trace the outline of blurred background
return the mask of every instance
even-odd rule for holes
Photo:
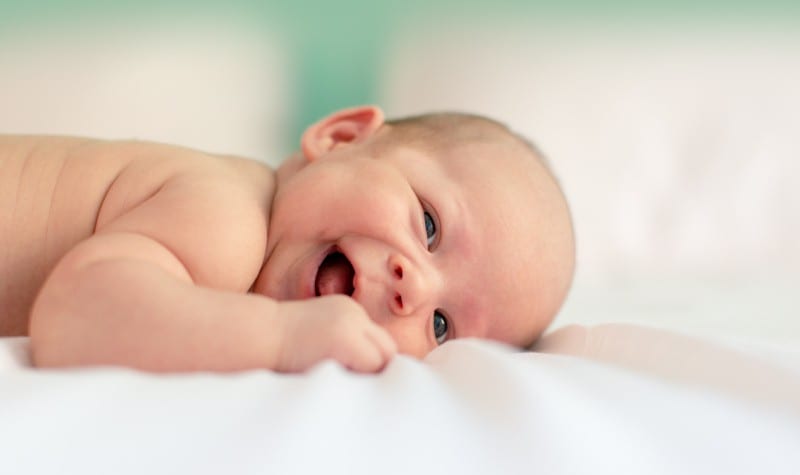
[[[275,164],[296,147],[304,127],[339,107],[377,102],[391,117],[447,109],[485,114],[504,122],[536,143],[549,158],[571,202],[578,235],[578,272],[572,294],[555,325],[627,321],[741,338],[763,338],[782,343],[800,343],[800,19],[800,2],[771,0],[736,2],[455,0],[388,2],[358,0],[232,1],[223,3],[178,1],[103,2],[96,0],[48,1],[0,0],[0,133],[45,133],[166,141],[209,151],[240,154]]]

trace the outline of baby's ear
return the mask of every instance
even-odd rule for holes
[[[364,141],[368,138],[384,124],[384,115],[382,110],[375,106],[359,106],[338,111],[307,128],[302,137],[301,142],[302,151],[307,160],[313,161],[321,157],[338,146],[356,144]]]

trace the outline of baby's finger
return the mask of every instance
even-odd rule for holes
[[[365,373],[372,373],[380,371],[386,363],[386,359],[383,355],[381,350],[377,346],[368,336],[364,335],[355,342],[347,346],[343,355],[337,359],[349,369],[353,371]]]
[[[388,331],[382,327],[378,326],[373,326],[375,327],[368,328],[366,333],[368,338],[372,341],[381,352],[384,359],[387,363],[398,351],[397,345],[394,339]]]

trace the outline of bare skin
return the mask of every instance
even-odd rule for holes
[[[393,132],[378,108],[366,106],[337,112],[308,128],[299,151],[277,170],[243,158],[217,156],[175,146],[137,142],[111,142],[59,137],[0,136],[0,336],[30,334],[34,364],[45,367],[119,365],[155,371],[270,369],[289,372],[302,371],[329,357],[356,371],[372,372],[381,370],[397,351],[420,357],[451,337],[482,337],[523,346],[545,328],[564,299],[572,275],[574,251],[569,214],[557,186],[541,164],[524,156],[530,153],[515,140],[481,141],[438,153],[402,146],[384,147]],[[337,255],[347,263],[324,264]]]
[[[394,342],[377,326],[371,323],[362,309],[341,295],[312,302],[279,304],[271,299],[248,293],[264,262],[267,224],[274,187],[274,171],[256,162],[232,157],[219,157],[169,145],[132,142],[106,142],[71,138],[3,136],[0,140],[0,187],[3,204],[0,225],[3,252],[0,256],[0,336],[32,334],[34,362],[41,366],[69,366],[91,364],[118,364],[152,370],[230,370],[263,367],[284,371],[301,371],[325,356],[334,357],[358,371],[379,370],[395,351]],[[312,331],[296,331],[306,313],[309,320],[321,319],[314,328],[340,335],[326,345],[314,340]],[[373,338],[382,346],[351,341],[355,331],[378,333]],[[298,355],[285,350],[292,334],[291,344],[318,348]],[[319,318],[333,313],[339,318]]]

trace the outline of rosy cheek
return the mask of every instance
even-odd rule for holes
[[[403,354],[409,355],[420,359],[424,357],[429,351],[427,340],[419,327],[418,322],[415,322],[413,317],[393,317],[393,320],[383,326],[387,329],[394,339],[398,346],[398,351]]]
[[[350,164],[344,162],[318,166],[295,176],[293,182],[288,184],[276,198],[276,203],[280,200],[279,209],[273,209],[273,216],[284,225],[286,234],[325,240],[334,240],[348,234],[364,236],[395,244],[398,238],[410,243],[410,239],[419,239],[414,219],[422,219],[416,217],[417,201],[407,181],[395,171],[370,161],[356,159]]]

